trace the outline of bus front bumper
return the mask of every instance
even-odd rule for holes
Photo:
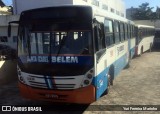
[[[25,85],[20,82],[19,81],[19,86],[21,95],[25,98],[35,100],[39,100],[53,102],[59,102],[70,103],[85,104],[89,104],[95,101],[95,87],[92,85],[90,85],[86,87],[73,90],[51,90],[43,89],[33,88],[29,86]]]

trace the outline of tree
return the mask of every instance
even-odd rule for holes
[[[148,20],[152,19],[153,15],[154,17],[155,19],[155,17],[152,10],[154,7],[149,7],[149,3],[145,2],[147,3],[143,3],[138,7],[140,8],[137,8],[136,12],[133,14],[131,16],[133,20]]]

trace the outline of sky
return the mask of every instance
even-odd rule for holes
[[[8,6],[12,5],[12,0],[1,0]]]
[[[141,5],[143,3],[147,2],[151,5],[148,6],[153,7],[154,7],[154,10],[152,11],[155,11],[158,5],[160,8],[160,0],[124,0],[125,4],[126,4],[126,8],[128,8],[132,7],[132,6],[136,8],[137,6],[138,8],[140,4]],[[12,0],[2,0],[7,6],[12,5]]]
[[[160,6],[160,0],[124,0],[125,4],[126,4],[126,8],[131,8],[133,6],[135,8],[139,7],[139,5],[141,5],[143,3],[148,2],[150,7],[154,7],[153,11],[155,11],[158,5],[159,8]]]

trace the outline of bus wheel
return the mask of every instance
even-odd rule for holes
[[[113,65],[106,75],[107,81],[108,79],[108,84],[106,89],[103,94],[104,95],[105,95],[109,93],[109,88],[110,90],[111,85],[113,85],[113,78],[114,78],[112,74],[114,74],[114,72],[112,68],[113,68]]]
[[[105,89],[104,95],[108,94],[109,92],[110,87],[111,83],[111,76],[109,71],[106,77],[108,81],[108,84],[106,90]]]
[[[111,76],[109,72],[107,76],[108,80],[108,85],[107,89],[107,93],[108,95],[109,91],[111,84]]]
[[[114,68],[113,66],[111,70],[110,68],[110,85],[113,86],[114,74]]]

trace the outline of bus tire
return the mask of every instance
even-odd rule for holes
[[[108,83],[106,90],[105,90],[103,95],[107,95],[109,93],[111,82],[111,80],[110,69],[106,75],[108,76],[106,76]]]
[[[111,74],[109,70],[107,77],[108,79],[108,84],[107,93],[108,95],[110,88],[112,82],[113,85],[113,80],[111,78]]]
[[[109,69],[110,76],[111,81],[110,79],[110,85],[113,86],[114,74],[114,66],[111,66],[110,71]]]

